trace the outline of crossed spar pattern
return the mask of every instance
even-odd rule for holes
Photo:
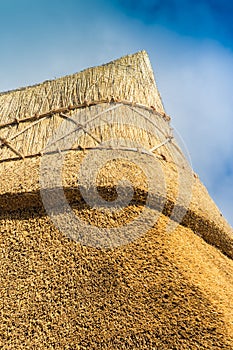
[[[180,150],[174,143],[170,125],[165,117],[144,106],[138,106],[119,102],[93,106],[70,115],[61,114],[63,121],[48,141],[43,151],[41,166],[41,194],[46,211],[60,231],[85,245],[111,247],[126,244],[135,239],[153,226],[156,221],[155,207],[160,214],[163,209],[166,198],[165,180],[162,168],[159,162],[155,160],[154,153],[161,148],[166,149],[167,156],[182,167],[182,162],[187,166]],[[79,172],[78,176],[82,197],[91,208],[108,207],[112,212],[117,207],[123,208],[127,207],[133,198],[135,183],[130,186],[125,186],[118,187],[121,194],[116,201],[103,201],[97,193],[95,179],[109,161],[115,161],[119,162],[119,158],[127,160],[127,165],[122,172],[123,179],[126,169],[132,164],[143,170],[149,188],[145,189],[147,196],[143,214],[129,224],[117,229],[93,228],[89,225],[83,226],[81,221],[75,217],[62,189],[63,185],[62,178],[63,158],[58,155],[70,150],[88,150],[93,152],[86,154],[85,158],[81,163],[81,177]],[[177,225],[184,213],[179,205],[179,213],[175,207],[171,216],[175,216]],[[181,187],[180,192],[186,190],[186,197],[183,201],[187,206],[190,199],[190,191]],[[53,215],[54,210],[57,206],[57,202],[62,208],[62,215]],[[112,187],[107,180],[108,184],[105,189],[109,191]],[[153,157],[150,161],[141,155]],[[132,172],[137,172],[136,168],[132,168]],[[71,148],[75,143],[76,147]],[[54,155],[50,157],[45,156]]]
[[[91,123],[97,119],[100,119],[103,125],[104,121],[101,117],[115,109],[118,109],[122,106],[126,106],[125,107],[141,116],[141,119],[145,119],[150,124],[159,132],[159,138],[160,142],[147,150],[143,149],[139,150],[142,152],[152,153],[169,142],[173,141],[173,137],[171,128],[167,129],[167,134],[164,133],[164,122],[162,126],[161,121],[169,121],[169,117],[165,114],[161,114],[152,108],[124,101],[118,102],[113,102],[85,104],[78,106],[69,107],[69,109],[61,109],[48,112],[45,114],[24,118],[20,120],[13,120],[12,122],[3,124],[0,125],[0,130],[2,130],[2,134],[0,137],[1,147],[1,157],[0,162],[8,161],[12,159],[12,155],[4,156],[4,148],[8,148],[13,154],[18,156],[13,158],[15,160],[22,158],[29,158],[39,156],[43,154],[46,141],[45,139],[40,149],[36,144],[36,151],[32,153],[23,150],[22,142],[25,143],[25,139],[19,139],[20,136],[31,130],[32,133],[36,132],[39,125],[50,119],[58,118],[65,119],[76,124],[77,127],[75,131],[79,130],[87,135],[99,144],[102,142],[90,131],[86,129]],[[73,119],[72,115],[65,114],[65,112],[76,111],[84,107],[101,106],[105,109],[93,116],[83,124]],[[8,129],[10,127],[17,132],[13,132],[8,136],[4,136],[4,129]],[[75,150],[79,151],[85,148],[80,144],[75,148],[70,150]],[[19,131],[18,128],[26,123],[31,123]],[[99,149],[97,147],[87,146],[85,149]],[[140,149],[132,148],[124,148],[136,152]],[[178,145],[173,142],[173,145],[175,147],[179,150]],[[119,117],[118,120],[112,121],[119,124]],[[139,119],[139,123],[138,127],[140,127],[141,123]],[[135,121],[132,120],[133,124],[135,127]],[[156,118],[157,123],[152,120]],[[67,151],[62,149],[60,152]],[[127,124],[127,120],[123,122]],[[56,125],[60,125],[58,121]],[[96,112],[93,109],[93,114]]]
[[[95,172],[96,158],[100,159],[103,155],[103,151],[109,151],[108,159],[117,157],[126,158],[131,163],[135,163],[147,173],[146,177],[149,184],[148,194],[160,197],[157,204],[152,205],[151,198],[147,205],[150,208],[155,207],[162,211],[166,197],[165,182],[163,171],[159,163],[138,158],[138,154],[150,156],[154,158],[163,156],[164,158],[174,162],[178,168],[190,168],[186,160],[174,139],[167,115],[158,112],[153,108],[149,108],[145,106],[124,101],[94,104],[66,112],[61,111],[40,116],[34,121],[25,127],[23,121],[16,124],[24,127],[2,140],[2,147],[18,156],[14,160],[22,158],[31,158],[41,156],[45,154],[62,154],[71,151],[102,151],[93,158],[93,163],[88,165],[89,173]],[[183,186],[182,173],[179,173],[179,191],[176,205],[171,213],[171,218],[175,220],[177,225],[184,215],[190,200],[190,188],[192,181],[187,186]],[[46,188],[62,188],[59,173],[52,183],[53,173],[57,173],[56,165],[59,159],[53,159],[55,166],[49,169],[49,177],[43,177],[46,164],[52,161],[47,159],[42,164],[42,181]],[[32,144],[32,149],[27,149],[28,139],[25,134],[29,132],[33,133],[37,140],[41,139],[38,134],[43,131],[43,127],[48,137],[42,138],[43,142]],[[48,201],[50,204],[51,191],[46,199],[41,191],[43,202],[47,212],[52,212],[51,205],[47,206]],[[66,235],[69,230],[73,236],[73,226],[81,227],[80,223],[64,228],[62,217],[62,230]],[[124,189],[123,203],[127,206],[132,198]],[[55,192],[55,199],[52,206],[59,201],[60,195]],[[5,156],[1,162],[8,162],[13,158]],[[129,228],[125,226],[125,230],[124,237],[129,235]],[[134,226],[130,231],[137,232],[138,226]],[[64,195],[61,203],[66,204]],[[147,217],[153,217],[151,210]],[[135,156],[130,156],[128,152],[135,153]],[[163,154],[157,153],[163,148]],[[67,212],[71,206],[66,205]],[[192,173],[187,171],[186,177]],[[99,164],[100,170],[104,164]],[[157,175],[157,189],[155,184]],[[9,130],[9,124],[5,127]],[[73,136],[73,142],[69,141]],[[154,224],[154,218],[150,225]],[[84,228],[82,232],[88,231]],[[88,174],[84,177],[88,178]]]

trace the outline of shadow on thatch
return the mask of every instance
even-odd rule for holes
[[[25,220],[32,218],[46,216],[47,214],[43,206],[40,191],[36,189],[36,191],[17,193],[7,193],[0,195],[0,219]],[[185,208],[177,206],[177,212],[184,211],[185,215],[180,223],[181,225],[190,229],[196,234],[204,239],[208,243],[221,250],[221,252],[233,260],[233,238],[217,227],[215,223],[207,220],[189,209],[185,210]],[[138,215],[142,210],[146,203],[148,193],[140,188],[136,188],[132,199],[128,205],[122,211],[122,216],[114,217],[114,220],[118,220],[117,226],[124,224],[124,212],[133,213],[135,207],[138,208],[137,213]],[[63,191],[69,203],[76,213],[80,213],[82,218],[82,210],[91,209],[86,203],[81,194],[79,188],[65,188],[59,190]],[[161,203],[164,203],[162,214],[168,217],[170,217],[173,211],[175,204],[174,202],[157,194],[153,194],[150,204],[151,204],[150,209],[157,211],[161,211]],[[114,201],[117,196],[116,187],[108,187],[102,186],[97,189],[102,198],[109,202]],[[63,213],[64,207],[57,202],[57,204],[54,208],[54,213],[59,214]],[[93,208],[93,215],[98,215],[98,210]],[[173,218],[174,221],[178,222],[177,218]],[[132,214],[131,220],[135,214]]]

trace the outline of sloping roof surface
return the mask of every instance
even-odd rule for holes
[[[165,206],[153,228],[128,244],[114,249],[99,249],[82,245],[70,239],[55,227],[46,213],[41,202],[39,178],[41,155],[31,158],[22,158],[27,154],[39,151],[51,133],[62,121],[61,112],[70,116],[90,104],[95,108],[96,103],[106,105],[120,101],[134,102],[144,105],[167,122],[147,54],[140,52],[102,66],[89,69],[77,74],[31,87],[0,94],[0,130],[1,144],[0,183],[0,223],[1,227],[0,250],[1,263],[0,276],[1,293],[0,304],[0,348],[5,349],[220,349],[233,349],[233,317],[233,245],[232,230],[221,214],[196,175],[192,173],[192,187],[191,199],[183,219],[171,233],[165,228],[172,210],[176,204],[179,176],[190,181],[187,169],[177,171],[176,165],[165,148],[156,153],[162,167],[167,186],[167,196]],[[117,223],[117,216],[98,215],[75,197],[72,208],[84,221],[109,228]],[[141,212],[143,202],[134,201],[123,214],[122,221]],[[73,169],[82,159],[82,155],[77,154],[68,158],[67,164]],[[67,178],[68,192],[74,184],[73,178]],[[108,186],[102,195],[110,194]],[[139,197],[142,196],[139,179]]]

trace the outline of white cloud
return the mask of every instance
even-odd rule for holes
[[[179,53],[176,57],[175,51],[162,67],[160,74],[159,85],[167,111],[172,117],[173,123],[178,129],[182,135],[190,152],[192,161],[194,168],[201,178],[209,190],[212,196],[231,224],[233,224],[232,218],[233,208],[233,173],[229,175],[229,168],[233,169],[233,101],[232,97],[233,85],[233,53],[212,42],[205,42],[201,44],[196,43],[196,47],[191,48],[184,45],[184,49],[190,51],[190,56],[187,51],[183,58]]]

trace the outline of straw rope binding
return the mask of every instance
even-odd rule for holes
[[[50,119],[54,117],[59,117],[75,124],[77,127],[69,133],[62,136],[62,138],[68,137],[72,133],[78,131],[82,131],[91,138],[99,145],[101,144],[101,139],[87,129],[86,127],[105,114],[119,108],[119,107],[124,106],[128,107],[131,111],[135,112],[147,122],[157,129],[161,136],[166,138],[162,142],[147,150],[139,150],[142,152],[151,154],[156,150],[170,142],[172,142],[173,137],[171,133],[167,134],[162,127],[157,124],[143,112],[143,110],[151,113],[167,123],[171,118],[165,114],[162,114],[156,111],[154,107],[149,108],[141,104],[134,103],[127,101],[120,101],[113,98],[109,102],[108,100],[89,103],[86,102],[77,106],[70,106],[67,108],[60,108],[41,115],[37,115],[18,120],[16,119],[10,123],[0,125],[0,129],[12,127],[16,124],[18,125],[23,123],[32,122],[32,123],[21,130],[10,136],[0,138],[1,143],[0,148],[6,147],[19,157],[9,157],[0,159],[0,163],[7,162],[20,159],[37,157],[42,155],[44,152],[44,146],[37,152],[25,154],[20,151],[16,146],[11,142],[31,129],[37,127],[47,119]],[[111,105],[88,119],[84,123],[74,120],[71,115],[65,114],[65,112],[71,113],[73,111],[99,105]],[[103,147],[89,146],[84,147],[80,144],[76,147],[69,150],[75,151],[73,150],[80,151],[86,149],[103,149]],[[124,149],[129,151],[138,152],[136,148],[129,147]],[[67,151],[67,149],[61,149],[59,152]],[[124,148],[118,148],[122,150]],[[54,143],[58,141],[57,139]],[[169,128],[170,132],[171,128]]]

